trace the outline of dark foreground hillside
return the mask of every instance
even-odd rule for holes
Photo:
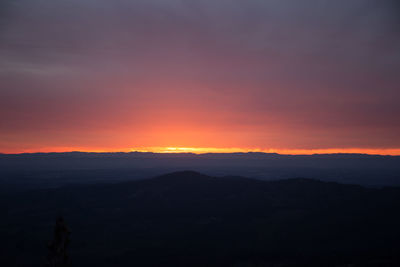
[[[47,242],[51,240],[55,218],[62,214],[72,231],[69,253],[73,266],[348,266],[400,266],[400,188],[374,189],[307,179],[293,179],[268,182],[237,177],[210,177],[194,172],[179,172],[145,180],[115,184],[73,186],[11,194],[0,197],[0,206],[3,215],[0,221],[0,266],[40,266],[45,260]]]

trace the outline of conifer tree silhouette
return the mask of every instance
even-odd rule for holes
[[[70,241],[69,236],[71,232],[67,225],[65,223],[63,217],[57,217],[56,224],[54,230],[54,236],[52,241],[48,245],[48,254],[45,266],[48,267],[65,267],[70,266],[70,261],[69,257],[67,253],[67,248]]]

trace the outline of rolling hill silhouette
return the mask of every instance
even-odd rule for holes
[[[5,192],[57,187],[72,184],[93,184],[101,182],[113,183],[148,178],[185,169],[193,170],[213,176],[237,175],[262,180],[272,180],[287,179],[297,177],[306,177],[326,181],[332,181],[349,184],[357,184],[376,187],[400,185],[400,156],[388,156],[353,154],[302,155],[283,155],[267,153],[214,153],[197,155],[188,153],[164,154],[135,152],[129,153],[95,153],[70,152],[66,153],[42,153],[9,155],[0,153],[0,195]]]

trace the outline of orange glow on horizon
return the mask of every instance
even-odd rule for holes
[[[324,154],[336,154],[340,153],[355,154],[385,155],[400,155],[400,149],[376,149],[354,148],[339,148],[317,149],[265,149],[255,148],[251,149],[241,148],[208,148],[186,147],[150,147],[146,148],[134,148],[130,151],[144,152],[163,153],[192,153],[196,154],[213,153],[231,153],[240,152],[244,153],[251,152],[274,153],[285,155],[301,155]]]
[[[141,152],[164,153],[191,153],[195,154],[216,153],[244,153],[251,152],[274,153],[285,155],[301,155],[324,154],[336,154],[340,153],[349,154],[385,155],[398,156],[400,155],[400,148],[338,148],[316,149],[272,149],[250,148],[224,148],[190,147],[146,147],[124,148],[115,149],[105,148],[77,147],[46,147],[48,148],[34,149],[29,149],[17,151],[5,151],[0,153],[9,154],[32,153],[48,153],[77,152],[75,151],[84,152],[104,153],[111,152]]]

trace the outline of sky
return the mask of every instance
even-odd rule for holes
[[[201,151],[266,151],[291,153],[346,152],[400,154],[400,3],[395,0],[228,0],[137,0],[2,0],[0,4],[0,152],[7,153],[65,151],[188,151],[192,148]]]

